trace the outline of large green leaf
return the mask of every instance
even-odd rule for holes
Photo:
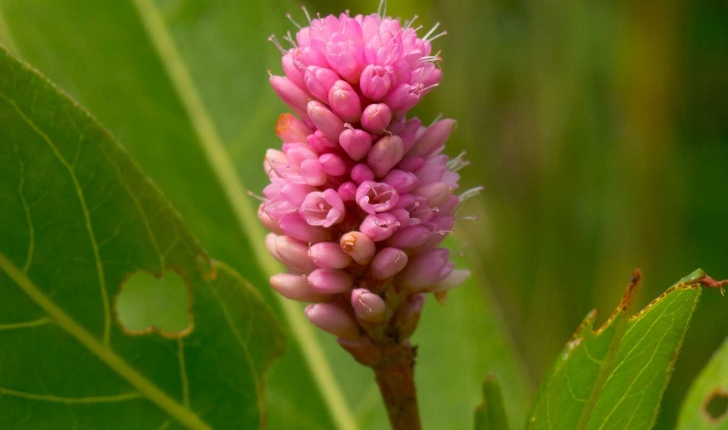
[[[726,340],[694,382],[682,406],[677,427],[678,430],[724,430],[728,428],[728,340]]]
[[[697,270],[679,282],[635,316],[629,317],[635,289],[640,285],[640,273],[636,272],[620,305],[610,319],[596,332],[592,327],[597,315],[595,311],[589,314],[556,361],[540,390],[527,423],[528,429],[649,429],[654,424],[661,398],[671,373],[691,317],[700,296],[699,286],[708,279],[702,270]]]
[[[371,371],[356,364],[329,335],[312,332],[302,316],[301,307],[288,303],[281,305],[269,291],[266,276],[281,269],[271,262],[262,246],[262,232],[253,216],[253,203],[245,194],[246,189],[260,190],[267,180],[260,167],[265,148],[281,145],[272,132],[278,113],[288,110],[267,86],[265,69],[280,71],[280,53],[264,39],[271,33],[293,29],[283,13],[299,9],[285,2],[248,1],[170,0],[101,3],[93,0],[32,0],[21,2],[0,0],[19,53],[68,88],[110,127],[180,211],[190,226],[212,253],[242,272],[289,322],[291,337],[285,356],[271,368],[267,396],[271,428],[353,428],[355,420],[362,428],[381,428],[387,421]],[[417,375],[422,415],[431,428],[451,428],[454,422],[469,427],[472,407],[477,403],[482,379],[492,369],[502,378],[513,417],[524,417],[528,386],[498,321],[476,282],[462,290],[454,291],[446,308],[429,302],[415,340],[420,346]],[[375,0],[369,8],[352,12],[368,12],[377,9]],[[398,11],[397,15],[410,16],[417,11]],[[441,371],[457,367],[459,373]]]
[[[0,428],[53,428],[120,429],[139,428],[257,428],[264,422],[262,373],[282,349],[282,331],[259,293],[235,272],[219,262],[210,262],[200,245],[183,224],[178,214],[104,127],[40,75],[0,49],[0,206],[2,210],[0,237]],[[115,306],[127,293],[144,294],[162,292],[182,300],[158,301],[159,306],[181,307],[184,323],[155,319],[154,308],[124,309]]]

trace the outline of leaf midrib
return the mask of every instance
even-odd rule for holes
[[[240,229],[250,239],[254,257],[266,275],[271,276],[281,272],[283,268],[270,255],[263,242],[264,231],[258,220],[254,210],[247,198],[245,188],[227,154],[213,122],[192,79],[158,8],[151,0],[134,0],[133,3],[153,45],[186,112],[203,150],[224,192],[232,206]],[[297,338],[308,366],[325,400],[339,429],[353,430],[357,428],[351,411],[346,402],[327,359],[311,327],[304,318],[300,308],[294,303],[276,295],[291,330]]]
[[[111,349],[98,340],[47,296],[0,251],[0,268],[42,309],[63,329],[77,340],[93,354],[133,386],[142,394],[179,422],[191,429],[200,430],[213,430],[193,412],[182,406],[131,366]]]

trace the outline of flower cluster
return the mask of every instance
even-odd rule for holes
[[[352,17],[346,14],[309,20],[310,25],[285,39],[293,46],[287,50],[271,37],[283,54],[282,63],[285,76],[271,76],[270,81],[275,92],[298,116],[281,114],[275,131],[283,142],[282,150],[269,149],[263,163],[271,182],[267,187],[257,215],[271,232],[266,238],[267,249],[291,271],[271,277],[271,286],[288,299],[314,303],[304,311],[312,324],[339,337],[340,343],[362,362],[369,361],[366,351],[386,341],[405,341],[415,330],[427,291],[438,294],[441,299],[447,290],[460,284],[470,273],[465,270],[455,270],[448,249],[438,247],[455,225],[454,213],[460,202],[479,188],[458,196],[453,193],[458,186],[458,170],[468,164],[461,156],[451,159],[441,152],[456,123],[446,118],[426,127],[416,118],[407,119],[406,113],[440,82],[439,56],[431,54],[432,31],[420,39],[415,27],[378,14]]]

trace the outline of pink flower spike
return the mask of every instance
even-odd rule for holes
[[[354,261],[361,265],[369,264],[374,256],[377,248],[371,238],[361,232],[353,231],[343,235],[340,240],[341,249],[347,254],[352,257]]]
[[[310,259],[319,267],[334,269],[344,269],[352,263],[352,258],[343,251],[338,243],[332,242],[323,242],[311,246],[309,250]]]
[[[402,141],[399,136],[394,135],[384,137],[374,144],[367,157],[367,163],[374,173],[376,177],[383,177],[401,160],[404,154],[404,149]]]
[[[456,121],[449,119],[443,119],[428,127],[424,133],[417,138],[411,150],[407,153],[407,157],[412,157],[417,156],[422,157],[426,157],[438,151],[445,143],[451,134],[456,125]]]
[[[374,214],[378,212],[385,212],[395,207],[399,199],[399,196],[393,187],[385,183],[380,183],[369,180],[365,180],[360,184],[356,192],[356,201],[360,208],[370,214]]]
[[[452,194],[452,189],[447,184],[439,182],[414,189],[413,194],[423,197],[427,200],[429,206],[433,208],[437,207],[446,203]]]
[[[329,303],[317,303],[306,307],[305,313],[310,322],[322,330],[344,339],[355,340],[359,339],[359,328],[352,315],[338,305]]]
[[[331,88],[328,94],[327,100],[333,111],[344,121],[350,123],[354,123],[359,121],[361,116],[362,111],[360,98],[350,84],[342,80],[338,80]]]
[[[363,128],[373,134],[382,134],[388,126],[392,118],[392,111],[387,104],[371,104],[365,108],[361,116],[361,123]]]
[[[317,128],[328,138],[332,140],[338,140],[339,136],[344,130],[344,122],[324,105],[322,103],[314,101],[309,101],[306,107],[308,116]]]
[[[361,232],[370,237],[375,243],[386,239],[396,232],[399,226],[399,223],[397,219],[394,215],[387,213],[381,213],[383,214],[369,215],[362,221],[360,228]]]
[[[363,95],[373,101],[379,101],[388,93],[392,86],[392,76],[394,72],[391,66],[385,66],[369,65],[362,71],[360,82],[360,87]]]
[[[315,290],[324,294],[336,294],[345,292],[350,290],[354,280],[353,275],[348,272],[343,270],[324,268],[319,268],[308,274],[308,284]]]
[[[351,299],[351,304],[354,310],[356,317],[360,320],[369,323],[381,323],[386,316],[386,305],[380,296],[374,294],[368,290],[363,288],[352,290]]]
[[[375,256],[371,264],[371,273],[374,278],[378,280],[383,280],[392,277],[404,269],[408,262],[408,257],[406,253],[400,249],[391,247],[387,247],[378,252]]]
[[[287,274],[278,274],[270,277],[270,284],[276,291],[285,297],[293,300],[307,302],[322,302],[331,300],[332,296],[318,292],[309,286],[308,282],[306,277],[301,275]]]
[[[345,212],[344,204],[336,191],[332,189],[328,189],[323,192],[312,192],[307,195],[299,211],[300,215],[309,224],[315,226],[329,227],[337,223],[343,219]]]
[[[276,76],[270,76],[270,82],[277,95],[297,114],[302,118],[306,118],[308,116],[307,111],[307,104],[310,99],[310,95],[296,85],[288,78]]]
[[[305,77],[306,87],[313,96],[325,103],[328,101],[328,96],[331,89],[340,78],[335,72],[329,69],[315,66],[309,66],[305,72]]]
[[[370,134],[362,130],[348,128],[343,131],[339,137],[339,143],[344,150],[354,161],[358,161],[365,157],[371,148],[372,146],[372,139]]]

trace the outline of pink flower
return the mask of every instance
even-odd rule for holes
[[[292,38],[285,38],[293,46],[287,50],[271,37],[283,54],[282,63],[285,76],[272,76],[270,81],[275,91],[297,116],[282,114],[275,130],[284,143],[281,151],[270,149],[263,164],[271,181],[257,215],[271,232],[266,241],[270,252],[292,272],[271,277],[272,287],[287,298],[318,303],[305,309],[311,323],[341,338],[341,344],[362,362],[376,360],[371,350],[395,333],[399,343],[413,333],[424,304],[423,293],[437,293],[438,298],[470,276],[468,270],[455,270],[447,249],[437,247],[455,226],[454,212],[462,200],[480,191],[480,187],[455,196],[459,178],[458,171],[468,163],[461,156],[451,159],[443,153],[444,145],[456,124],[454,120],[442,119],[426,128],[418,118],[407,118],[407,112],[439,84],[442,74],[438,66],[440,58],[432,55],[431,41],[441,35],[417,37],[418,27],[376,14],[351,16],[346,14],[314,18]]]

